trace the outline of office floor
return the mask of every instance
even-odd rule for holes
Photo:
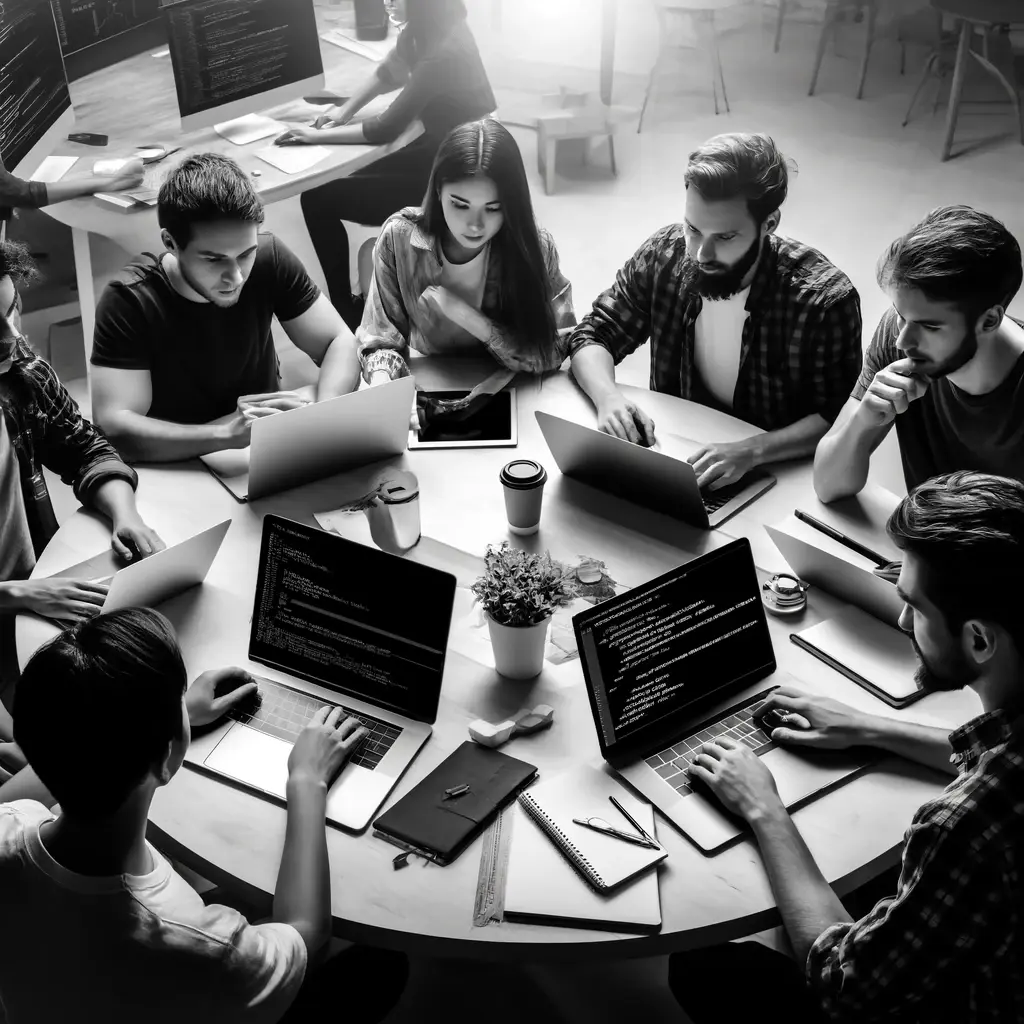
[[[889,39],[876,44],[864,101],[854,100],[862,26],[846,25],[839,38],[839,54],[828,53],[815,98],[806,95],[817,32],[811,23],[792,21],[779,54],[772,54],[770,37],[755,24],[722,39],[723,61],[732,113],[715,117],[702,55],[694,51],[664,78],[650,107],[642,136],[625,129],[617,139],[619,178],[611,179],[603,169],[607,153],[595,152],[591,167],[559,180],[557,194],[545,196],[536,167],[536,137],[530,130],[515,129],[530,173],[538,218],[554,235],[581,314],[648,233],[680,217],[683,205],[682,173],[688,152],[712,133],[734,130],[768,131],[799,166],[783,216],[782,231],[818,247],[850,275],[861,294],[866,325],[873,326],[887,305],[874,282],[875,261],[887,243],[935,206],[956,202],[971,203],[1000,217],[1024,240],[1024,147],[1012,136],[1013,120],[1005,108],[966,109],[961,118],[957,150],[969,150],[946,164],[939,161],[945,106],[933,116],[929,94],[908,129],[899,127],[928,49],[923,43],[909,47],[906,76],[898,75],[899,48]],[[663,959],[589,968],[532,970],[433,962],[417,965],[405,995],[388,1024],[408,1024],[426,1019],[486,1019],[493,1024],[521,1022],[526,1013],[535,1024],[643,1019],[661,1022],[683,1021],[664,984]],[[494,58],[492,73],[499,95],[529,80],[532,92],[596,87],[596,75]],[[317,278],[320,274],[295,199],[270,208],[267,225],[289,242]],[[872,477],[897,491],[903,488],[896,446],[890,438],[873,462]],[[628,359],[619,376],[628,383],[647,384],[647,347]],[[639,105],[645,84],[640,77],[620,77],[615,101]],[[74,506],[59,484],[53,491],[60,518]],[[1020,299],[1012,311],[1024,314]],[[973,83],[968,94],[983,94]]]

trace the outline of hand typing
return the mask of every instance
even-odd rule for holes
[[[355,718],[347,718],[342,721],[342,709],[338,707],[330,709],[325,706],[318,711],[311,722],[301,732],[294,745],[288,761],[290,779],[306,779],[329,786],[346,762],[369,732]]]
[[[109,589],[108,585],[83,579],[54,578],[21,581],[11,587],[17,606],[33,612],[43,617],[73,624],[85,621],[99,614]]]
[[[698,479],[698,487],[715,490],[738,481],[756,465],[756,454],[753,445],[748,442],[741,441],[733,443],[723,443],[708,445],[702,448],[687,459],[693,467]]]
[[[654,421],[637,405],[616,389],[614,393],[599,403],[596,408],[598,429],[613,436],[649,447],[656,443],[655,428]]]

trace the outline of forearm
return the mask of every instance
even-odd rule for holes
[[[26,592],[25,581],[12,580],[0,582],[0,613],[13,613],[27,609],[28,605],[25,594]]]
[[[361,366],[355,337],[346,329],[344,333],[335,338],[329,347],[321,363],[316,392],[316,402],[322,401],[352,392],[358,388],[361,374]]]
[[[879,440],[878,431],[864,430],[853,417],[833,435],[824,436],[816,449],[813,467],[813,481],[815,492],[821,501],[827,503],[859,493],[867,483],[871,455]]]
[[[287,819],[285,840],[273,903],[273,920],[291,924],[300,932],[311,955],[324,945],[330,937],[331,903],[330,871],[326,840],[326,809],[327,787],[322,782],[299,778],[289,778],[287,785]]]
[[[591,344],[579,350],[572,358],[570,368],[573,377],[595,405],[600,405],[603,400],[616,394],[618,390],[615,379],[615,366],[614,359],[610,351],[601,345]]]
[[[816,413],[807,416],[786,427],[754,436],[750,441],[755,447],[755,463],[759,465],[803,457],[813,454],[817,445],[828,429],[828,423],[823,417]]]
[[[7,803],[17,800],[35,800],[50,808],[57,802],[40,780],[30,765],[17,772],[10,780],[0,786],[0,803]]]
[[[122,411],[114,418],[102,423],[107,436],[123,455],[131,461],[150,462],[177,461],[236,446],[232,441],[227,422],[231,416],[204,424],[180,424],[156,419],[134,412]]]
[[[345,117],[352,117],[357,113],[368,103],[378,96],[394,90],[397,86],[388,86],[380,78],[375,70],[359,87],[350,99],[340,107],[340,113]]]
[[[117,523],[137,513],[135,491],[127,481],[122,479],[110,479],[101,484],[95,491],[93,497],[93,503],[96,510],[102,513],[113,523]]]
[[[853,920],[825,879],[785,808],[780,804],[750,819],[750,824],[758,843],[775,899],[798,964],[803,965],[814,942],[829,925]]]
[[[362,123],[344,125],[339,127],[319,129],[316,133],[315,144],[352,145],[364,145],[369,144],[366,138]]]
[[[948,775],[958,775],[957,770],[950,760],[952,753],[948,730],[880,716],[870,716],[860,731],[863,745],[874,747],[926,766]]]
[[[89,175],[46,184],[48,206],[54,204],[114,189],[118,186],[116,180],[113,176]]]

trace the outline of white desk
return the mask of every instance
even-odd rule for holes
[[[707,858],[660,818],[657,830],[670,855],[660,879],[664,926],[659,935],[641,937],[578,929],[507,923],[474,929],[472,911],[481,846],[479,840],[450,867],[414,864],[396,873],[390,865],[395,849],[368,833],[357,837],[329,827],[334,925],[338,935],[422,955],[537,960],[651,955],[728,940],[780,923],[759,854],[750,840]],[[247,646],[263,514],[273,512],[312,523],[311,513],[332,508],[361,488],[377,467],[303,487],[251,505],[239,505],[195,462],[140,470],[139,504],[144,517],[171,543],[230,516],[234,521],[206,583],[161,607],[177,627],[191,677],[208,668],[237,663],[266,675],[267,669],[247,663]],[[592,423],[592,410],[567,376],[559,373],[542,383],[520,383],[520,456],[536,457],[550,470],[540,534],[512,542],[566,556],[600,556],[623,584],[634,585],[737,536],[764,533],[760,526],[792,510],[791,493],[779,486],[719,531],[705,532],[559,477],[532,415],[538,407]],[[537,764],[545,778],[584,760],[599,760],[599,751],[578,661],[547,669],[528,684],[503,681],[482,665],[450,652],[434,734],[387,802],[403,795],[467,737],[466,726],[475,717],[498,719],[543,701],[556,709],[553,728],[512,742],[509,752]],[[273,893],[285,827],[284,808],[184,768],[154,801],[151,818],[154,839],[171,854],[212,880],[258,894]],[[842,894],[893,863],[914,810],[943,786],[943,777],[893,758],[795,813],[796,821],[826,876]],[[423,534],[478,556],[487,544],[507,538],[498,469],[514,454],[509,450],[409,452],[395,462],[414,470],[420,480]],[[814,591],[808,612],[796,622],[771,620],[779,666],[798,679],[827,675],[837,699],[894,715],[872,697],[789,642],[789,632],[837,611],[841,603]],[[644,405],[664,430],[708,440],[740,438],[752,428],[702,406],[644,392]],[[81,511],[65,523],[38,563],[37,574],[47,575],[109,545],[107,524]],[[980,711],[975,696],[970,693],[930,695],[904,715],[953,728]],[[18,650],[25,656],[55,631],[51,625],[24,615],[18,621]],[[468,383],[436,368],[419,376],[425,387]],[[808,464],[789,471],[810,493]],[[408,595],[408,615],[423,595]]]

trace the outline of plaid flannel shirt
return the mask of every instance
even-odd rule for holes
[[[748,295],[739,366],[732,414],[767,431],[780,429],[816,412],[831,424],[846,401],[859,375],[862,358],[862,324],[859,297],[848,277],[814,248],[773,234],[768,236]],[[662,229],[649,238],[618,273],[614,285],[600,296],[569,340],[570,356],[592,343],[606,347],[617,363],[651,338],[651,389],[721,409],[701,380],[694,364],[695,327],[702,308],[702,297],[682,286],[682,274],[686,249],[684,226],[677,224]]]
[[[98,488],[110,478],[125,479],[134,489],[137,485],[137,473],[123,462],[111,445],[89,421],[85,419],[49,364],[30,350],[24,341],[18,339],[11,367],[0,375],[0,414],[4,415],[10,439],[18,461],[23,494],[35,551],[38,556],[51,536],[37,510],[38,502],[49,502],[41,470],[41,464],[57,473],[65,483],[73,486],[76,497],[85,505],[90,505]]]
[[[1024,1021],[1024,785],[1024,715],[1014,720],[997,710],[980,716],[949,735],[959,775],[940,796],[920,807],[906,835],[901,876],[896,897],[882,900],[864,920],[830,926],[811,947],[806,966],[808,982],[832,1020],[871,1024],[876,1021],[930,1024],[1013,1024]]]

